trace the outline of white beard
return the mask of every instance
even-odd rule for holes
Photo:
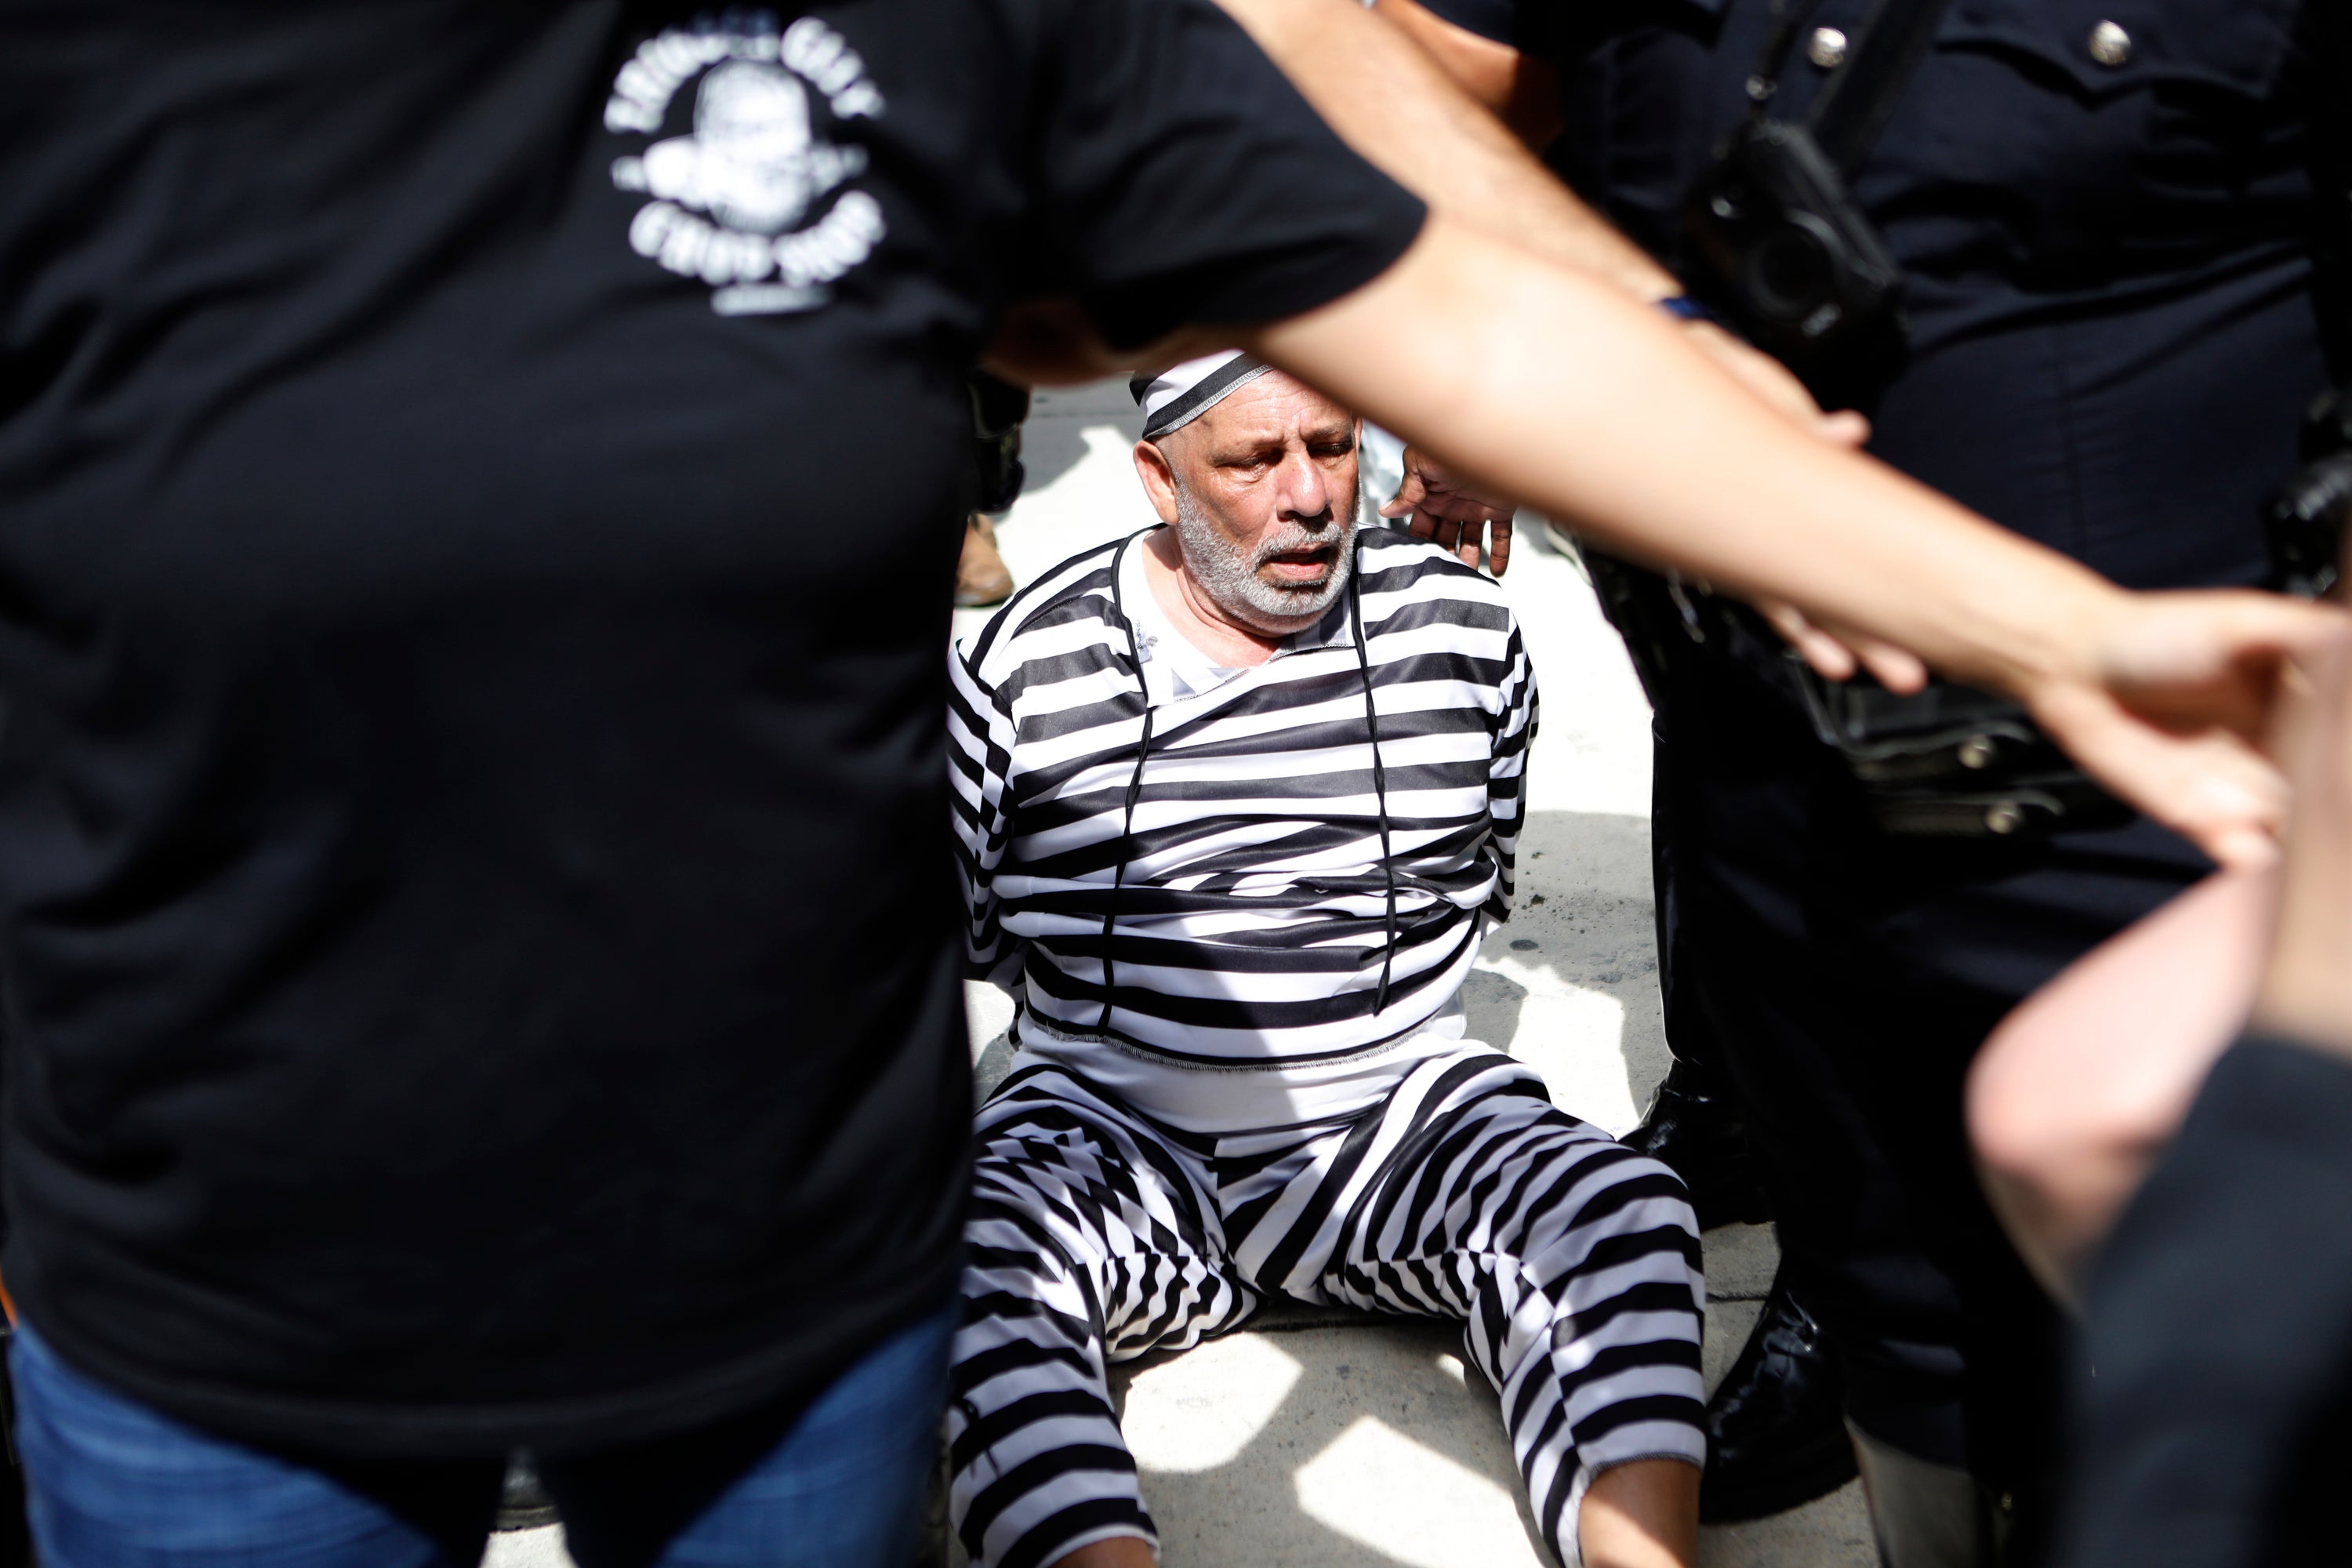
[[[1352,487],[1343,508],[1334,504],[1335,522],[1313,531],[1292,522],[1260,540],[1248,558],[1239,556],[1200,510],[1188,491],[1177,489],[1175,530],[1185,568],[1212,603],[1236,619],[1264,630],[1265,622],[1296,622],[1321,617],[1346,590],[1352,567],[1352,541],[1356,526],[1356,496]],[[1325,578],[1311,587],[1288,588],[1269,584],[1259,575],[1259,569],[1270,556],[1327,545],[1337,546],[1333,562]]]

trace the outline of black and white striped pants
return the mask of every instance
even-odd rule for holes
[[[953,1524],[980,1568],[1042,1568],[1086,1543],[1126,1534],[1158,1542],[1109,1399],[1105,1366],[1157,1349],[1183,1348],[1242,1324],[1266,1291],[1314,1303],[1465,1320],[1466,1352],[1495,1386],[1537,1521],[1564,1563],[1575,1564],[1577,1506],[1594,1474],[1633,1459],[1664,1457],[1704,1463],[1700,1349],[1704,1293],[1698,1237],[1683,1185],[1672,1173],[1552,1106],[1532,1070],[1474,1042],[1416,1066],[1380,1108],[1340,1123],[1219,1138],[1186,1134],[1152,1124],[1062,1067],[1025,1058],[980,1112],[977,1180],[948,1421]]]

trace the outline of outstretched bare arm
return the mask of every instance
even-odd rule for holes
[[[1638,300],[1654,300],[1681,291],[1672,275],[1570,192],[1538,162],[1496,111],[1510,111],[1513,85],[1545,68],[1496,45],[1493,92],[1505,100],[1482,104],[1461,79],[1467,70],[1448,68],[1400,27],[1353,0],[1218,0],[1349,145],[1433,208],[1541,257],[1613,284]],[[1522,109],[1539,120],[1549,111],[1547,100]]]
[[[1384,0],[1378,15],[1353,0],[1217,0],[1350,147],[1439,214],[1649,302],[1681,292],[1674,277],[1545,169],[1498,115],[1517,110],[1527,134],[1537,135],[1554,110],[1541,65],[1444,22],[1406,0]],[[1104,348],[1073,302],[1040,300],[1011,311],[990,354],[991,367],[1031,385],[1081,381],[1144,364],[1171,363],[1224,344],[1216,335],[1191,331],[1139,353],[1119,354]],[[1823,416],[1799,382],[1775,361],[1706,322],[1681,329],[1691,342],[1717,359],[1753,393],[1791,419],[1852,444],[1864,428],[1854,415]]]
[[[2127,595],[2077,563],[2004,531],[1878,463],[1798,432],[1685,342],[1671,323],[1611,287],[1545,264],[1435,215],[1406,257],[1372,282],[1328,306],[1244,335],[1255,353],[1422,444],[1465,474],[1529,500],[1622,553],[1676,567],[1738,593],[1785,599],[1832,633],[1878,638],[1916,654],[1950,677],[2018,697],[2057,741],[2119,794],[2227,861],[2266,859],[2284,804],[2284,782],[2252,743],[2270,718],[2288,656],[2336,634],[2336,613],[2255,594]]]

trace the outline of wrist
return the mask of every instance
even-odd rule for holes
[[[2352,1057],[2352,946],[2342,931],[2316,932],[2284,921],[2253,1005],[2250,1026],[2254,1031],[2294,1039],[2342,1056]]]
[[[2321,976],[2305,976],[2288,980],[2283,984],[2266,984],[2262,998],[2252,1014],[2248,1026],[2252,1032],[2290,1040],[2341,1057],[2352,1058],[2352,1018],[2344,997],[2330,994]]]
[[[2304,737],[2302,745],[2326,765],[2298,768],[2294,780],[2296,794],[2266,968],[2253,1005],[2256,1027],[2352,1057],[2352,901],[2344,892],[2352,883],[2352,789],[2343,763],[2341,736]]]
[[[1700,322],[1719,327],[1723,326],[1721,320],[1714,311],[1695,298],[1676,290],[1649,299],[1647,302],[1671,318],[1683,322]]]
[[[1949,672],[1964,680],[2002,691],[2032,709],[2062,694],[2103,687],[2117,661],[2116,650],[2126,638],[2134,607],[2133,595],[2070,560],[2038,582],[2022,574],[1987,584],[1988,592],[1970,617],[1976,627],[1976,668],[1952,668]]]

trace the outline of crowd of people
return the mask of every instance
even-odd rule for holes
[[[2303,414],[2345,372],[2348,184],[2340,16],[2305,0],[845,0],[797,9],[588,0],[344,0],[315,5],[0,0],[0,979],[9,1362],[34,1552],[53,1568],[471,1563],[526,1452],[582,1564],[902,1568],[942,1446],[950,1523],[983,1568],[1144,1568],[1158,1539],[1107,1388],[1110,1363],[1235,1328],[1272,1296],[1461,1321],[1550,1552],[1590,1568],[1689,1568],[1699,1522],[1773,1512],[1861,1475],[1889,1568],[2321,1561],[2352,1359],[2352,1226],[2340,1223],[2352,1049],[2352,626],[2308,590],[2341,521],[2324,468],[2344,422]],[[1574,532],[1654,707],[1657,937],[1674,1071],[1641,1130],[1612,1141],[1466,1028],[1459,988],[1509,900],[1538,683],[1498,576],[1522,506]],[[1023,387],[1133,373],[1138,480],[1161,521],[1013,589],[985,521],[1016,489]],[[1769,1213],[1784,1258],[1765,1317],[1712,1400],[1699,1380],[1703,1225]],[[972,1119],[964,976],[1015,993],[1014,1069]],[[1365,419],[1408,442],[1384,528],[1358,493]],[[984,631],[944,647],[949,605],[1003,601]]]

